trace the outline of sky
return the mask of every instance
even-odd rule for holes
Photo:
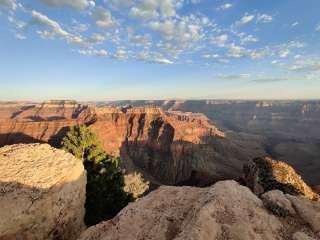
[[[146,0],[0,0],[0,100],[23,100],[72,99],[85,101],[129,99],[320,99],[320,0]]]

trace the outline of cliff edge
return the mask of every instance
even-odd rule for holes
[[[0,239],[71,239],[76,239],[79,234],[84,227],[83,219],[84,215],[85,192],[86,186],[86,174],[82,162],[63,150],[58,150],[51,147],[47,144],[32,144],[28,145],[21,144],[17,145],[7,146],[0,149]]]
[[[264,197],[278,206],[291,211],[291,215],[282,218],[269,210],[265,201],[260,199],[247,188],[234,181],[221,181],[210,187],[206,188],[184,187],[162,187],[143,198],[125,208],[113,219],[90,228],[82,234],[79,240],[136,240],[140,239],[157,240],[217,240],[230,239],[234,240],[253,239],[281,240],[288,239],[301,240],[318,239],[320,228],[320,202],[310,201],[305,198],[282,194],[281,192],[270,192],[273,198],[268,195]]]

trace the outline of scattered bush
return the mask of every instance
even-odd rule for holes
[[[124,191],[131,194],[134,198],[135,199],[143,195],[149,188],[149,182],[143,180],[142,175],[139,173],[133,172],[135,173],[131,173],[124,175],[124,183],[125,181]]]

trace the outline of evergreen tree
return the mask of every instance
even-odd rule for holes
[[[84,125],[78,126],[80,125],[76,125],[72,126],[63,139],[62,145],[65,150],[71,153],[76,157],[84,161],[91,161],[98,162],[108,157],[102,148],[96,136],[89,128]]]
[[[86,126],[73,126],[63,139],[63,149],[71,153],[78,158],[83,160],[84,165],[87,172],[86,201],[85,206],[86,209],[85,220],[86,225],[90,226],[113,217],[133,199],[131,194],[126,193],[124,190],[124,178],[122,173],[118,166],[119,162],[119,158],[112,158],[106,154],[97,139],[96,135]]]

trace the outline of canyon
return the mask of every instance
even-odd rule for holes
[[[108,154],[121,157],[123,166],[130,172],[139,171],[149,180],[158,185],[164,184],[177,185],[194,185],[205,186],[218,180],[238,178],[244,163],[253,158],[267,155],[285,162],[293,166],[308,184],[313,186],[320,185],[320,124],[320,101],[246,101],[208,100],[171,100],[169,101],[120,101],[89,103],[78,103],[74,101],[50,101],[42,103],[18,102],[0,103],[0,146],[17,143],[46,142],[55,147],[59,147],[62,139],[69,126],[77,124],[88,124],[98,136]]]
[[[149,181],[157,185],[165,184],[174,185],[190,185],[205,186],[218,180],[239,178],[243,164],[254,157],[265,155],[265,151],[260,146],[260,140],[253,137],[242,140],[243,136],[232,136],[227,135],[212,124],[204,114],[194,113],[185,113],[178,111],[165,111],[159,108],[153,107],[121,108],[104,106],[98,107],[89,104],[85,105],[70,101],[51,101],[43,103],[3,103],[0,107],[1,116],[0,121],[0,146],[18,143],[46,142],[55,147],[59,147],[62,139],[69,127],[76,124],[84,124],[89,126],[98,137],[107,153],[116,156],[120,156],[122,160],[122,167],[128,172],[140,172]]]
[[[78,103],[74,101],[49,101],[43,103],[21,102],[8,102],[0,104],[0,167],[2,173],[0,177],[0,239],[75,239],[84,240],[143,239],[165,240],[182,239],[273,239],[314,240],[320,238],[320,217],[319,186],[312,188],[308,185],[319,185],[317,172],[319,161],[311,160],[307,154],[303,154],[300,162],[293,158],[299,168],[291,167],[290,158],[284,162],[267,157],[276,153],[269,139],[276,139],[284,144],[282,150],[293,156],[298,150],[292,144],[294,140],[309,147],[307,139],[316,144],[317,136],[316,121],[317,116],[314,112],[310,125],[300,124],[295,137],[293,130],[286,135],[286,131],[281,132],[286,124],[284,119],[264,120],[268,123],[262,129],[263,121],[256,123],[256,133],[247,122],[233,119],[238,126],[247,126],[249,130],[226,127],[223,119],[214,121],[201,112],[201,107],[194,108],[194,112],[180,110],[182,102],[173,104],[170,108],[164,107],[164,103],[159,102],[155,105],[145,102],[140,102],[134,106],[125,102],[109,104]],[[87,125],[96,135],[107,153],[121,158],[121,166],[125,172],[134,174],[139,173],[151,184],[151,192],[131,203],[123,209],[113,218],[90,227],[86,228],[83,222],[85,211],[84,206],[86,199],[86,172],[81,161],[60,149],[62,140],[69,128],[76,124]],[[306,126],[315,127],[314,135],[307,136],[299,133]],[[271,134],[262,133],[270,127]],[[220,114],[227,114],[227,108]],[[268,121],[276,121],[273,125]]]
[[[274,158],[279,159],[290,164],[302,175],[306,182],[312,185],[319,185],[320,181],[320,142],[320,100],[222,100],[170,100],[166,101],[162,100],[156,101],[139,100],[135,101],[120,101],[102,102],[98,103],[99,106],[110,105],[115,107],[128,106],[136,107],[145,106],[154,106],[169,111],[177,111],[203,113],[210,121],[227,135],[232,135],[233,138],[240,138],[242,142],[254,138],[259,142],[258,145],[269,155]]]

